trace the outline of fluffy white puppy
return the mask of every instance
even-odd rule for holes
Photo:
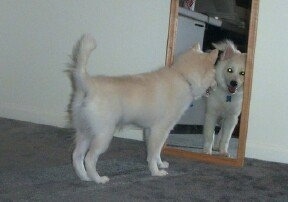
[[[91,180],[97,183],[104,183],[110,180],[107,176],[100,176],[96,170],[96,165],[99,155],[103,153],[108,147],[114,132],[117,128],[127,124],[133,124],[144,129],[147,135],[147,159],[149,168],[153,176],[164,176],[168,173],[162,168],[168,168],[168,163],[161,160],[160,155],[162,147],[170,131],[177,122],[182,114],[187,109],[194,98],[201,96],[205,93],[206,89],[215,84],[215,75],[214,64],[218,54],[218,50],[215,50],[208,54],[201,51],[199,45],[197,45],[177,59],[175,63],[172,67],[164,67],[158,70],[152,72],[134,75],[113,77],[107,76],[91,76],[87,73],[86,68],[88,58],[91,52],[95,49],[96,45],[94,38],[86,33],[78,42],[75,46],[73,52],[72,61],[70,69],[71,73],[72,83],[75,89],[72,102],[72,117],[73,125],[76,130],[76,145],[73,155],[73,166],[78,176],[83,180]]]
[[[204,153],[211,154],[214,141],[214,130],[217,123],[220,123],[221,130],[218,135],[213,148],[219,151],[221,155],[229,156],[228,152],[229,142],[234,129],[238,121],[238,117],[241,113],[243,96],[243,85],[245,72],[246,54],[238,51],[233,42],[227,40],[227,41],[212,45],[216,48],[224,52],[220,55],[220,59],[216,65],[216,77],[217,87],[211,93],[207,99],[207,105],[204,128],[204,137],[205,141],[204,146]]]

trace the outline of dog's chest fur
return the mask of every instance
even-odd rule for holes
[[[207,111],[208,113],[212,113],[221,117],[224,118],[228,116],[239,116],[241,112],[243,96],[243,92],[239,92],[237,93],[232,95],[222,90],[221,88],[217,87],[209,96],[207,99]]]

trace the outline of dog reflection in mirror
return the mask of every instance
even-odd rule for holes
[[[246,57],[246,53],[241,53],[236,47],[232,41],[227,40],[219,43],[213,44],[215,48],[223,52],[220,56],[220,58],[216,64],[216,77],[217,87],[212,91],[207,99],[207,103],[204,128],[204,153],[208,154],[212,154],[212,149],[220,152],[220,155],[229,156],[228,150],[231,137],[235,127],[238,122],[238,118],[241,112],[243,96],[243,86],[245,71]],[[217,124],[219,124],[221,128],[216,138],[214,130]]]

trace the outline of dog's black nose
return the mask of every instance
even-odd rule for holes
[[[233,79],[230,83],[230,84],[232,87],[236,87],[238,84],[238,82],[234,80]]]

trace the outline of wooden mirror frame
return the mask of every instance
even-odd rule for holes
[[[259,7],[259,0],[252,0],[250,18],[249,32],[247,50],[247,57],[245,74],[244,87],[242,110],[240,122],[239,140],[238,141],[237,158],[234,159],[226,157],[211,155],[187,151],[175,148],[165,146],[163,149],[163,154],[179,157],[189,158],[204,162],[227,165],[232,166],[239,167],[243,166],[244,162],[245,154],[246,143],[248,124],[249,112],[251,93],[253,71],[254,59],[254,54],[256,41],[257,27]],[[170,13],[169,25],[167,45],[166,56],[166,66],[170,66],[173,62],[173,58],[174,54],[176,37],[177,34],[178,20],[179,0],[171,0]]]

